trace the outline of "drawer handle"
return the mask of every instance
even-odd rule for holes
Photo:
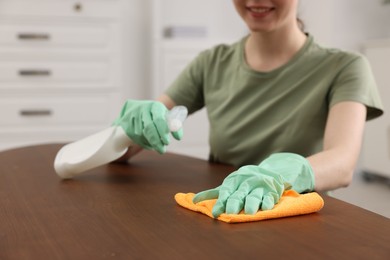
[[[79,12],[83,11],[82,10],[82,4],[80,3],[76,3],[73,8],[74,8],[74,11]]]
[[[21,110],[19,115],[28,117],[31,116],[50,116],[52,115],[52,111],[48,109],[39,109],[35,110],[36,109],[32,110]]]
[[[50,39],[50,35],[45,33],[19,33],[18,35],[18,39],[21,40],[35,40],[46,41]]]
[[[23,70],[19,70],[19,75],[22,76],[49,76],[51,75],[51,71],[49,70],[35,70],[25,69],[27,70],[21,69]]]

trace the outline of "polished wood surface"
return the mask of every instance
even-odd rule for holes
[[[390,259],[390,220],[384,217],[324,195],[325,206],[320,212],[308,215],[240,224],[227,224],[177,206],[173,197],[176,192],[196,192],[219,185],[227,174],[234,169],[229,166],[209,163],[201,160],[172,154],[161,155],[146,151],[138,155],[128,164],[111,164],[94,169],[71,180],[63,181],[55,174],[53,167],[54,158],[61,145],[53,144],[14,149],[0,153],[0,259],[273,259]]]

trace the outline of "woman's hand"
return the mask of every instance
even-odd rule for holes
[[[225,212],[228,214],[238,214],[243,208],[246,214],[255,214],[259,209],[264,210],[270,210],[277,204],[285,189],[293,189],[300,193],[314,190],[314,174],[308,161],[303,157],[299,155],[290,153],[279,153],[271,155],[258,166],[254,165],[244,166],[227,176],[221,186],[201,192],[195,195],[192,202],[197,203],[204,200],[218,199],[212,210],[212,214],[216,218],[221,214]]]
[[[279,200],[284,190],[284,185],[283,180],[279,175],[260,168],[260,167],[253,165],[244,166],[232,173],[223,181],[222,185],[216,188],[204,191],[196,194],[193,200],[194,203],[205,200],[213,199],[217,198],[217,201],[212,210],[212,213],[215,219],[221,214],[225,212],[228,214],[238,214],[243,208],[246,214],[255,214],[259,209],[266,210],[272,209]]]
[[[170,132],[166,116],[167,116],[168,110],[166,106],[162,103],[157,101],[147,101],[127,100],[122,109],[118,118],[114,121],[113,125],[121,126],[132,141],[138,145],[146,149],[152,149],[162,153],[166,152],[166,147],[170,142]],[[172,134],[176,140],[180,140],[182,136],[182,131],[180,130]]]

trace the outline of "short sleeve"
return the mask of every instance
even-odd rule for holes
[[[203,87],[204,79],[204,73],[207,64],[205,60],[207,55],[207,51],[202,51],[196,58],[190,62],[174,81],[165,92],[177,105],[182,105],[186,106],[190,114],[204,107],[204,103]]]
[[[332,85],[329,97],[329,103],[330,107],[337,103],[344,101],[355,101],[364,104],[367,108],[367,120],[373,119],[383,114],[383,107],[374,77],[368,60],[363,55],[354,54],[354,56],[340,71]]]

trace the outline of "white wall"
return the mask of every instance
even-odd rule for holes
[[[379,38],[390,37],[390,5],[383,5],[381,0],[329,0],[325,1],[321,0],[301,0],[299,15],[304,21],[308,32],[315,36],[316,41],[326,46],[331,46],[351,50],[361,50],[362,45],[369,39],[375,39]]]
[[[207,27],[208,37],[212,39],[218,38],[235,39],[241,37],[246,29],[245,25],[236,13],[232,1],[222,0],[198,0],[194,1],[178,0],[156,0],[155,2],[161,1],[161,22],[163,27],[175,25],[184,26],[188,25],[193,26],[202,26]]]
[[[149,95],[149,88],[150,84],[149,80],[150,70],[150,62],[151,58],[150,54],[151,30],[151,18],[149,14],[150,6],[150,1],[137,0],[135,1],[127,1],[127,6],[123,9],[125,22],[126,26],[123,27],[124,41],[124,48],[127,58],[124,65],[124,76],[127,86],[125,86],[126,90],[126,96],[122,99],[146,99]]]

